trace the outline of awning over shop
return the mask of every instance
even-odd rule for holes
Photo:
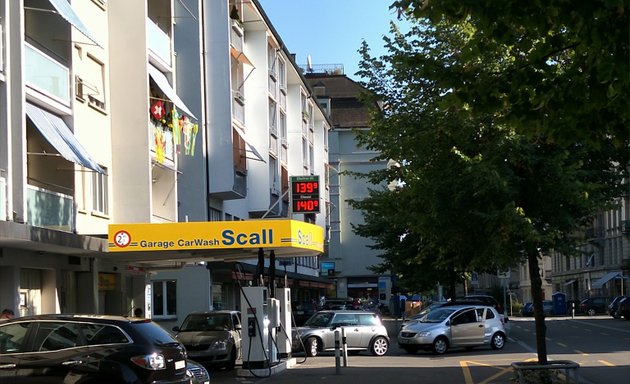
[[[195,116],[188,108],[185,104],[180,98],[170,84],[168,80],[164,74],[159,70],[149,64],[148,69],[150,77],[154,80],[157,86],[164,92],[165,96],[173,102],[174,105],[190,117],[196,120],[198,119]]]
[[[70,3],[66,0],[49,0],[51,4],[55,9],[59,15],[63,18],[70,24],[78,30],[89,39],[97,45],[100,46],[100,45],[75,12]]]
[[[602,288],[604,284],[605,284],[611,280],[618,277],[621,277],[621,273],[620,271],[616,271],[614,272],[610,272],[605,275],[593,283],[592,286],[593,289],[598,289]]]
[[[77,164],[103,174],[105,174],[105,172],[83,147],[63,120],[59,117],[32,104],[27,102],[26,105],[26,114],[35,126],[49,143],[66,159]]]
[[[272,219],[264,220],[224,221],[202,222],[110,224],[108,232],[108,253],[119,259],[146,261],[162,258],[173,260],[191,259],[198,255],[199,260],[240,260],[251,259],[260,249],[273,251],[277,257],[317,256],[323,252],[324,234],[323,228],[317,225],[289,219]]]
[[[261,161],[266,163],[261,154],[257,151],[255,147],[250,141],[243,130],[236,126],[234,126],[234,128],[244,141],[249,149],[249,151]]]

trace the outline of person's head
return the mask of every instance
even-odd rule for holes
[[[138,307],[134,309],[134,316],[137,317],[142,317],[143,311],[141,308]]]
[[[15,314],[14,311],[8,308],[6,308],[1,312],[0,317],[0,318],[5,319],[10,319],[14,318]]]

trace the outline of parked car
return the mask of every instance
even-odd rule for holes
[[[97,382],[102,383],[157,383],[179,384],[190,383],[190,378],[187,374],[187,361],[185,347],[159,325],[148,319],[128,318],[116,316],[51,314],[16,318],[0,323],[0,382],[25,382],[70,383]]]
[[[449,348],[462,347],[471,348],[477,346],[489,345],[492,349],[502,349],[507,339],[506,332],[499,313],[495,308],[489,306],[473,305],[461,305],[457,306],[446,306],[433,310],[421,319],[406,324],[400,331],[398,335],[398,346],[409,353],[415,353],[421,349],[430,350],[437,354],[444,354]]]
[[[292,302],[292,314],[296,325],[300,326],[314,314],[318,311],[318,304],[312,300],[307,300],[305,301],[296,301]]]
[[[323,351],[334,351],[335,345],[335,331],[343,327],[346,333],[347,350],[353,352],[367,350],[376,356],[384,356],[388,349],[390,340],[386,329],[378,315],[374,313],[360,310],[325,310],[318,312],[305,322],[304,326],[294,328],[293,333],[293,348],[294,352],[305,351],[306,355],[312,357]]]
[[[619,302],[616,313],[616,318],[621,318],[622,316],[626,320],[630,321],[630,297],[625,297]]]
[[[614,318],[619,318],[619,314],[617,313],[619,302],[623,300],[627,296],[616,296],[611,302],[608,306],[608,314],[612,316]]]
[[[611,302],[612,298],[603,296],[598,296],[585,299],[580,303],[580,312],[588,315],[593,316],[597,314],[603,314],[607,313],[609,303]]]
[[[190,380],[190,384],[210,384],[210,376],[206,368],[201,364],[192,360],[188,359],[187,362],[187,374]]]
[[[319,310],[346,310],[359,309],[360,305],[358,301],[352,298],[325,298],[323,303]]]
[[[241,333],[240,312],[231,310],[221,310],[216,311],[192,313],[187,315],[180,327],[173,327],[173,331],[176,332],[175,338],[183,343],[190,358],[205,364],[224,368],[231,370],[235,368],[237,359],[242,358],[241,351]]]

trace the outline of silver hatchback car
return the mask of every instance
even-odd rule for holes
[[[328,351],[334,351],[335,345],[335,331],[345,328],[347,351],[356,352],[366,349],[376,356],[384,356],[389,348],[389,337],[386,329],[378,315],[374,313],[360,310],[324,310],[316,313],[305,322],[304,326],[295,328],[293,332],[293,352],[305,351],[307,356],[316,356],[319,352]]]
[[[471,348],[477,346],[489,346],[494,349],[502,349],[507,339],[506,333],[501,315],[493,307],[477,305],[463,305],[459,306],[446,306],[435,309],[423,317],[405,324],[398,334],[398,343],[399,347],[409,353],[414,353],[421,349],[430,350],[437,354],[443,354],[450,348],[460,347]]]

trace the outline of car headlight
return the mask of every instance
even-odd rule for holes
[[[220,341],[216,341],[211,344],[210,347],[211,350],[226,350],[227,348],[227,342],[224,340]]]
[[[421,331],[416,334],[416,337],[427,337],[431,335],[431,332],[429,331]]]

